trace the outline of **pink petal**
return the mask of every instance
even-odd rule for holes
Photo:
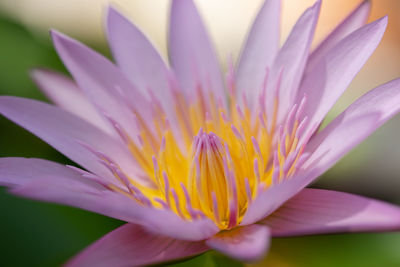
[[[169,97],[169,90],[167,82],[167,67],[157,51],[143,33],[133,24],[113,7],[109,7],[107,18],[107,34],[113,55],[118,65],[125,74],[128,79],[140,90],[145,94],[148,89],[152,90],[155,94],[160,95],[160,100],[163,101],[165,97]]]
[[[328,52],[324,58],[304,77],[298,96],[300,99],[305,93],[308,97],[308,102],[304,110],[304,116],[308,116],[309,122],[306,133],[314,129],[318,126],[327,113],[344,91],[378,45],[384,33],[387,23],[387,16],[363,27],[347,36]]]
[[[114,131],[109,125],[105,123],[103,118],[99,115],[97,111],[86,97],[81,90],[72,80],[61,74],[54,71],[42,69],[36,69],[31,72],[31,74],[35,82],[43,92],[52,102],[66,110],[84,119],[93,124],[107,133],[112,135],[116,133]]]
[[[168,210],[163,210],[141,205],[133,199],[122,194],[107,190],[95,182],[82,176],[80,172],[61,166],[58,164],[38,159],[10,158],[0,158],[0,185],[5,185],[10,187],[13,194],[48,202],[52,202],[76,207],[101,214],[121,220],[142,225],[152,233],[168,236],[178,239],[193,241],[203,240],[216,234],[219,230],[211,220],[205,218],[192,221],[187,221],[183,220],[174,213]]]
[[[76,179],[85,183],[85,179],[82,179],[81,175],[75,171],[61,164],[41,159],[33,158],[18,158],[12,157],[10,158],[0,158],[0,186],[6,186],[12,188],[17,188],[20,186],[26,185],[34,180],[47,176],[57,175],[57,177],[68,177],[68,179]],[[86,181],[95,187],[98,188],[98,184],[91,183],[89,180]]]
[[[195,242],[181,241],[166,237],[154,235],[148,232],[141,226],[133,224],[126,224],[109,233],[91,245],[65,265],[69,267],[88,266],[106,267],[109,266],[117,267],[134,266],[140,266],[159,263],[188,257],[202,253],[209,249],[201,242]]]
[[[176,108],[171,93],[170,86],[168,83],[168,73],[169,71],[160,55],[142,32],[131,22],[114,8],[109,6],[107,20],[107,34],[114,57],[118,65],[130,81],[144,94],[148,94],[150,90],[161,104],[167,115],[172,131],[178,131],[178,126],[173,126],[178,123],[176,117]],[[178,136],[178,133],[174,133]]]
[[[237,259],[241,261],[257,261],[262,259],[268,251],[270,242],[270,232],[268,228],[264,226],[254,224],[247,226],[233,229],[228,231],[224,231],[219,233],[210,239],[206,240],[206,244],[210,247],[223,253],[233,258]]]
[[[379,201],[346,193],[333,191],[307,188],[302,191],[287,202],[280,208],[260,223],[269,227],[273,236],[286,236],[348,232],[392,231],[396,231],[400,230],[400,208],[396,206]]]
[[[254,104],[257,97],[258,97],[257,93],[263,83],[267,67],[271,67],[279,48],[281,1],[277,0],[265,0],[252,26],[248,37],[243,49],[238,63],[237,70],[236,84],[237,88],[237,94],[240,98],[244,92],[246,93],[250,102]]]
[[[322,59],[323,59],[327,52],[332,48],[340,41],[345,37],[354,31],[361,27],[367,22],[368,16],[370,12],[371,7],[371,3],[369,0],[365,0],[360,4],[358,5],[356,9],[352,12],[331,32],[318,46],[312,53],[309,58],[307,63],[306,72],[307,73]]]
[[[121,71],[106,58],[75,40],[55,31],[52,31],[52,36],[55,48],[66,66],[78,84],[99,111],[111,117],[119,123],[130,136],[136,137],[137,131],[135,122],[132,111],[134,110],[143,116],[146,121],[152,119],[151,107],[148,100],[130,83]]]
[[[250,225],[264,218],[275,211],[277,209],[286,201],[296,194],[301,190],[307,185],[307,176],[299,176],[282,182],[271,187],[265,191],[260,192],[258,196],[250,203],[240,225]]]
[[[20,125],[48,143],[69,158],[85,168],[103,178],[107,178],[115,182],[115,178],[108,169],[101,164],[96,156],[86,148],[82,146],[79,142],[84,142],[94,149],[103,153],[110,157],[129,175],[133,175],[138,173],[135,163],[130,153],[127,148],[96,127],[79,117],[60,108],[41,102],[34,100],[15,97],[3,96],[0,99],[0,114]]]
[[[271,73],[272,82],[269,82],[270,93],[275,91],[275,84],[280,72],[283,71],[283,75],[280,86],[279,95],[279,121],[288,111],[294,103],[299,85],[301,81],[309,53],[317,22],[321,5],[321,1],[317,1],[315,5],[305,11],[292,30],[285,43],[279,52],[275,60]]]
[[[303,165],[308,171],[312,170],[316,171],[313,178],[323,173],[337,162],[340,158],[357,145],[379,127],[400,111],[400,78],[375,88],[361,97],[351,105],[325,128],[319,133],[312,138],[306,148],[305,153],[313,153],[308,161]]]
[[[204,90],[213,92],[215,96],[225,102],[226,98],[224,86],[218,61],[211,42],[202,22],[201,18],[192,0],[173,0],[171,9],[169,39],[169,54],[172,67],[179,80],[183,90],[186,91],[189,97],[200,83]]]

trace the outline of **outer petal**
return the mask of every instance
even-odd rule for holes
[[[26,185],[34,180],[39,179],[42,177],[51,176],[56,174],[58,178],[59,177],[78,180],[84,183],[86,180],[82,179],[81,175],[76,171],[63,165],[53,162],[41,159],[31,158],[0,158],[0,186],[6,186],[12,188],[17,188],[20,186]],[[99,188],[97,184],[92,183],[91,181],[87,180],[87,182],[95,188]]]
[[[378,45],[384,33],[387,23],[387,16],[363,27],[349,35],[328,52],[324,58],[304,77],[299,93],[298,97],[303,97],[304,93],[308,98],[308,102],[305,108],[304,113],[308,118],[309,123],[305,135],[318,126],[327,113],[344,91]]]
[[[80,87],[99,110],[101,113],[105,113],[116,121],[132,137],[136,137],[137,130],[135,120],[132,111],[139,113],[146,121],[152,118],[151,107],[146,99],[127,79],[119,69],[108,60],[99,54],[75,40],[55,31],[52,31],[52,36],[55,48],[66,66]]]
[[[277,0],[265,0],[263,5],[258,14],[254,22],[242,51],[237,68],[237,75],[236,79],[237,91],[238,96],[241,97],[244,92],[250,101],[255,101],[257,96],[256,94],[263,83],[266,73],[266,68],[271,66],[279,49],[280,33],[280,25],[281,1]]]
[[[367,22],[368,16],[370,12],[371,6],[370,0],[365,0],[352,12],[324,39],[312,53],[309,58],[307,63],[306,72],[307,73],[325,56],[328,51],[332,48],[340,41],[348,35],[362,26]]]
[[[306,148],[306,153],[313,153],[308,161],[304,164],[304,168],[310,170],[316,170],[318,175],[323,173],[340,159],[344,155],[363,140],[384,123],[400,111],[400,78],[375,88],[356,101],[319,133],[312,138]],[[369,117],[372,119],[365,119]]]
[[[206,241],[206,244],[212,248],[217,250],[229,256],[237,259],[241,261],[256,261],[262,259],[268,251],[270,242],[270,232],[268,228],[264,226],[258,225],[250,225],[244,227],[236,228],[232,230],[221,232]]]
[[[169,96],[169,90],[167,82],[167,69],[165,64],[157,51],[141,31],[125,17],[112,7],[109,6],[107,18],[107,34],[113,55],[117,63],[122,70],[132,83],[136,85],[138,89],[145,93],[148,89],[152,90],[155,94],[160,95],[160,101],[164,100],[165,96]]]
[[[34,100],[15,97],[2,96],[0,99],[0,113],[4,116],[30,131],[45,141],[72,160],[92,172],[104,178],[108,178],[114,181],[114,176],[99,162],[99,158],[79,143],[80,141],[86,143],[94,149],[103,153],[111,158],[129,175],[133,175],[138,173],[135,163],[130,153],[124,146],[96,127],[84,120],[60,108],[41,102]]]
[[[107,190],[97,183],[82,176],[80,172],[69,169],[58,164],[38,159],[8,158],[0,158],[0,185],[6,185],[11,187],[11,192],[18,195],[44,201],[68,205],[91,211],[121,220],[142,225],[151,232],[183,240],[188,240],[192,241],[203,240],[216,234],[219,230],[212,221],[205,219],[200,219],[193,221],[185,221],[181,219],[174,213],[166,210],[162,210],[140,205],[134,200],[122,194]]]
[[[224,86],[218,61],[215,53],[199,14],[192,0],[173,0],[172,3],[170,19],[169,46],[169,53],[171,65],[177,76],[184,91],[186,91],[188,96],[195,90],[200,82],[204,89],[213,92],[215,96],[225,103],[226,97],[224,90]]]
[[[253,202],[249,204],[248,208],[245,215],[242,220],[241,225],[250,225],[264,218],[273,212],[277,209],[286,201],[296,194],[307,185],[307,178],[309,174],[307,172],[307,176],[299,176],[292,179],[286,180],[279,184],[272,186],[267,190],[262,192],[255,198]]]
[[[109,134],[115,134],[114,130],[109,125],[105,123],[103,118],[98,113],[91,103],[86,97],[81,90],[72,80],[61,74],[50,70],[40,69],[34,69],[31,73],[33,79],[39,87],[50,100],[58,106],[83,118]]]
[[[151,92],[154,97],[158,100],[168,116],[168,121],[172,124],[171,127],[176,136],[180,136],[178,130],[179,126],[173,126],[178,123],[176,117],[176,108],[171,93],[169,81],[170,77],[169,71],[159,54],[150,42],[140,30],[125,17],[115,9],[111,7],[108,9],[107,22],[107,34],[114,57],[117,63],[128,79],[144,94]]]
[[[288,112],[296,98],[296,94],[303,75],[304,70],[310,50],[311,43],[313,38],[319,14],[321,3],[321,1],[317,1],[315,5],[306,10],[297,22],[277,56],[271,71],[271,77],[272,81],[268,83],[270,89],[267,93],[274,94],[277,81],[280,72],[283,71],[283,76],[280,84],[280,88],[278,93],[279,101],[279,120]],[[270,99],[274,99],[272,96]]]
[[[168,237],[158,236],[150,233],[140,226],[133,224],[126,224],[106,235],[87,248],[65,265],[70,267],[89,266],[107,267],[110,266],[116,267],[135,266],[140,266],[159,263],[192,256],[205,252],[208,248],[204,244],[204,242],[192,242],[176,240]]]
[[[261,222],[259,222],[270,227],[273,236],[286,236],[316,234],[347,232],[388,231],[396,231],[400,230],[400,208],[396,206],[379,201],[341,192],[306,188],[287,202],[280,208]]]

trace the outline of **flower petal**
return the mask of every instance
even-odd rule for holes
[[[308,125],[306,128],[304,136],[308,136],[320,123],[327,113],[344,91],[378,45],[384,33],[387,23],[387,16],[363,27],[347,36],[328,52],[322,60],[304,77],[299,93],[298,97],[301,98],[306,94],[308,99],[304,111],[304,116],[308,116]]]
[[[131,22],[114,8],[109,6],[107,18],[107,34],[113,55],[118,65],[129,80],[144,94],[151,92],[154,97],[158,100],[165,111],[172,130],[176,136],[180,136],[178,124],[176,116],[176,108],[171,94],[170,85],[168,82],[170,74],[168,69],[160,55],[142,32]]]
[[[306,177],[302,176],[303,177],[297,176],[292,179],[286,180],[281,183],[272,186],[266,190],[259,193],[259,194],[249,205],[240,225],[250,225],[264,218],[273,212],[277,209],[286,201],[296,194],[305,187],[306,183]]]
[[[129,175],[135,176],[138,172],[136,165],[129,151],[124,146],[96,127],[79,117],[60,108],[35,100],[6,96],[0,97],[0,114],[13,121],[31,132],[80,165],[103,178],[107,178],[115,182],[115,178],[108,169],[99,162],[99,158],[79,143],[80,141],[86,143],[94,149],[103,153],[111,158]]]
[[[384,202],[350,194],[346,193],[326,190],[306,188],[287,202],[280,208],[261,222],[264,225],[270,227],[272,236],[293,236],[302,235],[347,232],[391,231],[396,231],[400,230],[400,207],[395,206]]]
[[[151,107],[148,100],[130,83],[121,71],[106,58],[75,40],[55,31],[51,32],[54,45],[59,55],[79,86],[85,93],[90,101],[92,101],[101,114],[105,113],[119,123],[120,126],[132,137],[136,137],[137,130],[133,112],[137,112],[143,117],[145,121],[151,120]]]
[[[358,144],[389,119],[400,111],[400,79],[396,79],[372,90],[361,97],[350,106],[326,127],[312,138],[306,148],[305,153],[313,153],[304,165],[304,169],[317,171],[313,178],[320,175],[332,166],[344,155]],[[372,119],[365,119],[368,117]]]
[[[206,244],[212,248],[230,256],[241,261],[254,261],[261,260],[265,255],[269,249],[270,239],[270,232],[268,227],[253,224],[248,226],[236,228],[228,231],[224,231],[219,233],[210,239],[206,240]]]
[[[236,77],[237,94],[240,98],[245,92],[249,101],[255,101],[256,97],[257,89],[262,86],[266,73],[266,68],[271,66],[279,49],[280,35],[280,23],[281,1],[277,0],[265,0],[251,28],[250,32],[239,59],[237,68]]]
[[[78,172],[61,164],[41,159],[33,158],[20,158],[12,157],[10,158],[0,158],[0,186],[6,186],[11,188],[15,188],[19,186],[25,185],[31,182],[36,179],[46,176],[57,175],[57,177],[64,177],[70,179],[77,179],[81,181],[84,181]]]
[[[307,73],[325,56],[328,51],[349,34],[361,27],[366,23],[371,9],[371,4],[370,0],[365,0],[360,4],[358,5],[356,9],[352,12],[331,32],[318,46],[312,53],[309,58],[307,63],[306,72]]]
[[[202,253],[209,249],[201,242],[195,242],[181,241],[170,238],[151,234],[142,227],[134,224],[126,224],[109,233],[83,251],[65,265],[69,267],[88,266],[108,267],[109,266],[119,267],[130,266],[140,266],[159,263],[188,257]]]
[[[54,71],[43,69],[34,69],[31,73],[33,79],[38,86],[49,99],[58,106],[81,117],[111,135],[115,134],[115,131],[106,124],[103,118],[99,115],[97,111],[89,101],[78,86],[70,79],[63,75]]]
[[[283,76],[280,84],[280,88],[278,93],[279,101],[278,122],[286,115],[296,98],[296,94],[301,81],[309,53],[317,22],[321,5],[321,1],[317,1],[314,5],[305,11],[299,19],[289,35],[285,43],[279,52],[275,60],[271,73],[272,82],[268,82],[269,88],[268,93],[272,94],[271,101],[275,98],[275,88],[280,72],[283,71]]]
[[[169,36],[169,53],[171,65],[176,74],[182,88],[190,98],[195,91],[196,87],[200,84],[204,90],[210,91],[218,98],[225,103],[226,99],[225,91],[218,60],[208,35],[198,12],[192,0],[173,0],[171,10]]]
[[[178,239],[193,241],[203,240],[216,234],[219,230],[212,221],[206,218],[192,221],[187,221],[183,220],[171,211],[158,209],[141,205],[134,200],[120,193],[107,190],[102,186],[90,179],[86,178],[79,172],[52,162],[36,159],[12,158],[0,158],[0,185],[5,185],[10,187],[13,194],[38,200],[57,203],[76,207],[121,220],[142,225],[150,232]]]
[[[107,18],[107,34],[113,55],[118,65],[122,70],[130,81],[140,90],[144,93],[149,89],[160,96],[159,100],[164,101],[165,97],[169,97],[169,90],[167,82],[167,67],[159,54],[150,42],[140,30],[117,10],[109,6]]]

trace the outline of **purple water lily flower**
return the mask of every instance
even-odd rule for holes
[[[400,80],[394,80],[374,89],[360,98],[323,129],[318,129],[323,119],[380,42],[387,24],[386,17],[365,25],[370,7],[369,1],[362,2],[313,52],[309,52],[321,5],[320,1],[305,11],[296,24],[283,46],[279,46],[280,0],[266,0],[253,25],[236,66],[230,65],[227,77],[223,79],[213,48],[192,0],[172,0],[169,39],[169,65],[164,61],[143,34],[114,8],[109,8],[107,18],[107,33],[116,64],[76,41],[55,31],[51,33],[56,49],[75,81],[48,70],[35,70],[32,77],[56,106],[33,100],[7,96],[0,97],[0,113],[38,136],[82,167],[66,166],[40,159],[0,158],[0,184],[9,187],[11,192],[24,197],[70,205],[122,220],[128,223],[103,237],[70,261],[68,266],[131,266],[152,264],[187,257],[215,249],[241,261],[260,260],[268,250],[271,237],[359,231],[391,231],[400,229],[400,208],[383,202],[336,191],[304,188],[400,110]]]

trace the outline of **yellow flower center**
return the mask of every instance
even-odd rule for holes
[[[251,110],[245,105],[239,106],[232,90],[228,100],[229,108],[225,108],[221,101],[216,99],[211,93],[205,98],[202,88],[198,87],[193,103],[188,103],[182,94],[176,90],[172,90],[175,108],[174,113],[175,122],[168,122],[166,113],[156,101],[154,101],[154,122],[147,122],[135,111],[139,133],[136,139],[125,138],[134,157],[153,186],[143,185],[119,171],[114,173],[126,186],[127,190],[112,185],[111,188],[128,195],[140,203],[158,208],[169,209],[185,220],[193,220],[203,217],[211,218],[220,229],[229,229],[239,225],[249,205],[259,192],[292,175],[301,159],[303,147],[298,144],[298,135],[303,123],[299,121],[300,107],[294,106],[287,117],[287,122],[277,127],[276,122],[278,103],[276,98],[271,118],[266,118],[265,105],[261,99],[258,108]]]

